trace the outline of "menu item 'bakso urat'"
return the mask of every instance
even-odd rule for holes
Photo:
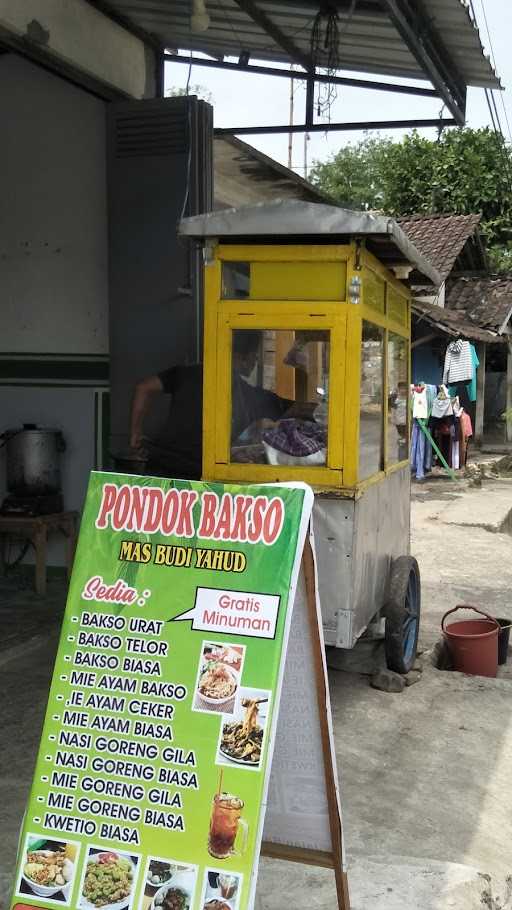
[[[118,902],[130,896],[133,880],[133,873],[132,866],[129,860],[111,852],[97,854],[98,858],[91,859],[88,863],[82,892],[85,899],[98,908]]]

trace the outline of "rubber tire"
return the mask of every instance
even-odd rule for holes
[[[385,616],[385,652],[387,665],[389,669],[401,674],[407,674],[415,663],[420,622],[421,604],[421,584],[418,563],[414,557],[403,556],[397,558],[392,565],[389,584],[388,599],[384,610]],[[408,598],[413,598],[414,602],[413,608],[417,619],[414,634],[414,640],[405,653],[404,643],[404,626],[408,613]]]

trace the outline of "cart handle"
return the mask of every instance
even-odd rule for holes
[[[444,615],[441,622],[441,627],[443,632],[445,632],[444,624],[446,619],[450,614],[462,609],[472,610],[478,613],[487,619],[495,623],[499,630],[500,627],[496,619],[483,611],[471,605],[466,605],[462,604],[455,607],[447,611]]]

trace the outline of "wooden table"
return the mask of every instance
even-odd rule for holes
[[[45,595],[46,591],[46,572],[47,544],[49,533],[60,531],[66,538],[66,560],[67,576],[69,580],[71,572],[76,544],[78,511],[69,511],[52,514],[32,517],[19,515],[0,515],[0,536],[13,536],[30,541],[35,549],[35,589],[38,594]],[[3,542],[0,541],[0,560],[5,572]]]

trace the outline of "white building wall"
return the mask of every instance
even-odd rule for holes
[[[64,508],[81,510],[90,470],[103,464],[101,407],[108,405],[108,272],[105,102],[18,55],[0,55],[0,379],[0,432],[26,422],[61,428],[68,447],[62,459]],[[53,536],[48,555],[48,565],[65,565],[64,541]],[[0,501],[5,493],[5,448],[0,448]],[[34,561],[30,551],[25,561]]]
[[[1,351],[23,353],[108,354],[108,342],[106,160],[105,149],[105,103],[17,55],[0,55],[0,131],[0,253]]]
[[[105,15],[86,0],[0,0],[0,33],[7,44],[28,53],[37,53],[37,59],[48,61],[49,65],[70,68],[80,77],[92,78],[115,92],[134,98],[153,97],[155,89],[155,52],[134,35]]]

